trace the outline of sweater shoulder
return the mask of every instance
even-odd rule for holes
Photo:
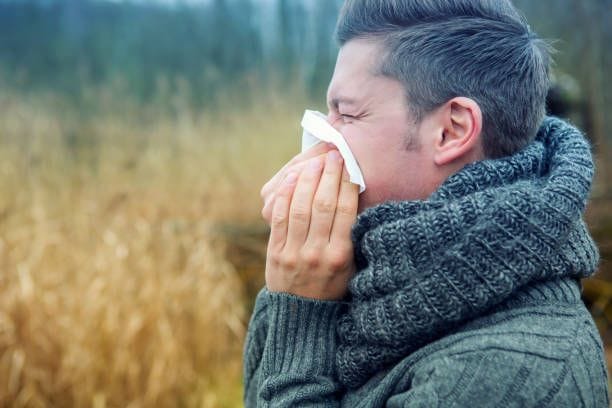
[[[589,341],[601,344],[597,330],[591,317],[582,303],[568,304],[554,304],[528,306],[506,310],[488,315],[474,320],[461,327],[453,334],[444,338],[440,345],[444,344],[444,355],[495,350],[538,355],[544,358],[557,359],[562,359],[575,347],[577,342]],[[438,341],[431,346],[438,347]]]
[[[578,303],[571,305],[551,305],[526,307],[494,314],[470,323],[456,333],[429,345],[403,361],[389,372],[389,378],[398,378],[398,393],[388,401],[410,399],[419,393],[424,393],[439,402],[439,406],[519,406],[523,407],[568,406],[608,407],[607,375],[601,341],[593,322],[583,305]]]

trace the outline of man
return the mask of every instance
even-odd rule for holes
[[[322,144],[294,158],[262,188],[264,218],[272,225],[265,272],[266,288],[258,295],[245,346],[245,404],[251,406],[433,407],[437,406],[608,407],[607,376],[600,339],[590,316],[580,299],[580,279],[595,272],[599,255],[582,219],[594,171],[590,148],[578,131],[560,120],[544,117],[549,61],[546,44],[535,36],[508,0],[346,0],[338,22],[337,35],[341,48],[328,92],[329,120],[345,138],[359,163],[368,189],[362,194],[350,183],[339,154],[332,146]]]

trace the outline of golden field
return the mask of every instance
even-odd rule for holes
[[[167,104],[136,105],[107,91],[86,89],[82,108],[51,95],[0,94],[0,407],[90,406],[95,407],[241,407],[241,351],[253,295],[262,282],[261,248],[265,243],[265,226],[259,219],[261,185],[299,149],[299,119],[308,102],[302,91],[290,91],[281,98],[275,93],[259,92],[258,99],[232,107],[232,97],[219,105],[227,108],[193,110],[181,96],[169,97]],[[609,273],[610,206],[604,193],[592,205],[588,218],[603,251],[602,278]],[[612,297],[593,284],[587,287],[597,308],[596,317],[605,339],[611,336]]]
[[[171,109],[136,106],[99,91],[88,96],[96,103],[95,113],[74,109],[52,95],[29,97],[8,94],[0,95],[0,406],[33,407],[62,406],[127,407],[170,406],[203,407],[241,406],[241,351],[250,305],[240,273],[225,256],[229,237],[221,232],[229,226],[261,228],[259,188],[299,147],[299,119],[304,106],[294,94],[291,105],[268,94],[247,109],[194,111],[177,99]]]

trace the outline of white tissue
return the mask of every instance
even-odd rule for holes
[[[366,188],[362,173],[358,164],[343,136],[330,124],[329,124],[325,115],[316,111],[306,110],[301,123],[304,130],[302,137],[302,152],[321,142],[326,142],[334,144],[338,149],[344,160],[349,176],[351,182],[360,186],[360,193],[362,193]]]

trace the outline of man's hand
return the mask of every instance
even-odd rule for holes
[[[306,164],[307,161],[315,157],[320,156],[335,148],[333,145],[326,143],[319,143],[311,148],[298,154],[291,160],[262,187],[260,194],[264,202],[264,205],[262,211],[262,216],[267,223],[271,225],[272,211],[274,206],[274,202],[276,197],[276,193],[283,181],[290,172],[300,173]]]
[[[302,163],[300,172],[294,168],[288,171],[274,193],[275,197],[270,219],[271,230],[266,263],[266,285],[269,291],[291,293],[302,297],[331,300],[341,299],[346,293],[348,281],[354,272],[353,248],[350,234],[357,212],[359,186],[350,183],[347,171],[343,169],[343,160],[337,150],[331,150],[324,157],[317,156]]]

